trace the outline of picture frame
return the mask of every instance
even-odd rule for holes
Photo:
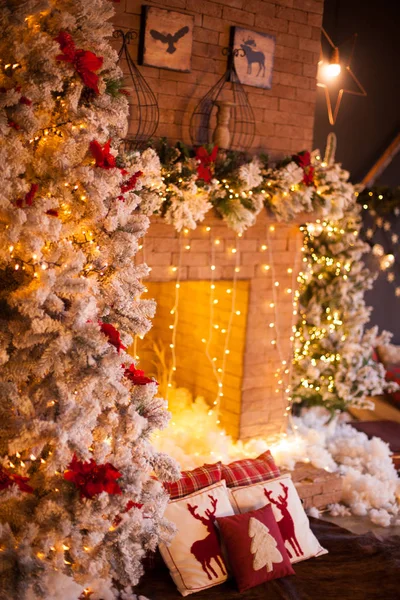
[[[141,42],[139,56],[140,64],[145,66],[156,67],[164,69],[185,72],[191,72],[191,60],[193,40],[194,16],[189,14],[154,6],[144,5],[142,15]]]
[[[241,84],[267,89],[272,89],[272,79],[276,41],[275,36],[264,32],[255,31],[244,27],[234,26],[231,31],[231,49],[233,52],[233,60],[237,75]]]

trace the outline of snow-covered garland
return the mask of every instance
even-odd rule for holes
[[[216,148],[197,148],[194,152],[180,142],[172,148],[163,140],[155,147],[161,163],[161,179],[153,181],[153,190],[157,188],[159,197],[157,203],[153,194],[150,201],[141,202],[141,209],[147,214],[160,214],[180,232],[183,228],[195,229],[209,211],[215,209],[217,213],[235,232],[242,233],[254,224],[257,216],[264,206],[272,212],[279,221],[289,221],[302,212],[316,213],[322,218],[341,218],[346,208],[355,204],[354,188],[348,181],[349,174],[336,163],[329,165],[319,159],[318,153],[301,152],[273,166],[269,165],[268,158],[262,155],[251,158],[242,153],[220,151]]]

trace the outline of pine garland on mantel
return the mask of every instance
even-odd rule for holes
[[[313,152],[303,151],[274,165],[270,164],[267,155],[249,157],[245,153],[220,151],[214,147],[201,147],[193,150],[181,143],[171,146],[163,139],[146,153],[155,152],[160,160],[160,165],[153,164],[153,173],[159,167],[161,171],[161,181],[154,181],[152,188],[158,192],[158,203],[153,194],[148,203],[142,200],[141,209],[147,214],[159,214],[179,231],[184,228],[195,229],[212,208],[234,231],[241,233],[254,224],[257,216],[264,207],[280,221],[289,221],[304,213],[312,213],[311,219],[330,217],[341,218],[348,206],[354,205],[356,200],[353,187],[348,181],[349,174],[336,163],[328,164],[321,160],[318,151]]]

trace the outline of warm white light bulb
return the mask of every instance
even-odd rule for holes
[[[341,65],[338,63],[328,63],[330,64],[326,65],[324,70],[327,78],[334,78],[339,76],[341,72]]]

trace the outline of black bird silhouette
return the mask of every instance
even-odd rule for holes
[[[175,46],[176,43],[189,32],[189,26],[184,26],[173,35],[169,33],[165,35],[164,34],[153,29],[149,31],[151,35],[155,40],[158,40],[165,44],[169,44],[165,52],[172,54],[178,49]]]

